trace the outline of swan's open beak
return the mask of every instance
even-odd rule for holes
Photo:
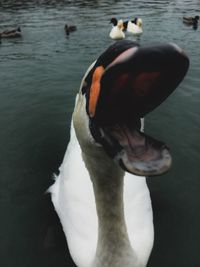
[[[171,164],[171,158],[169,150],[165,144],[146,135],[140,131],[140,119],[159,105],[172,93],[185,76],[189,66],[189,60],[179,47],[173,44],[161,45],[141,47],[136,46],[130,47],[118,55],[106,66],[102,67],[100,77],[98,83],[99,87],[99,93],[94,112],[91,119],[91,131],[96,141],[102,144],[107,153],[118,162],[123,169],[127,171],[138,175],[147,176],[159,175],[167,171]],[[98,79],[94,80],[96,84]]]

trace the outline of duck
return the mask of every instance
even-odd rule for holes
[[[128,20],[123,21],[123,31],[126,31],[127,29],[127,28],[129,21],[135,24],[137,23],[137,18],[134,18],[136,19]],[[118,21],[114,16],[112,19],[111,17],[110,23],[114,24],[112,25],[115,26],[116,26],[118,22]]]
[[[5,30],[1,32],[0,33],[1,38],[15,38],[22,37],[21,28],[19,27],[9,30]]]
[[[112,27],[112,28],[109,35],[111,39],[116,40],[120,40],[125,38],[125,33],[123,31],[124,28],[123,24],[123,20],[119,20],[117,23],[117,25]]]
[[[142,19],[140,18],[135,18],[134,20],[130,21],[128,21],[127,29],[127,33],[128,32],[134,35],[141,35],[143,33],[142,24]]]
[[[137,43],[127,40],[122,40],[111,45],[90,65],[83,78],[75,102],[75,106],[72,116],[70,135],[70,140],[61,166],[53,184],[49,189],[52,201],[61,223],[67,240],[70,254],[77,267],[146,267],[153,246],[154,236],[153,214],[150,193],[146,181],[146,176],[160,175],[168,171],[171,165],[171,155],[166,144],[144,133],[144,119],[146,115],[157,107],[175,90],[186,74],[189,66],[189,60],[185,53],[176,44],[164,44],[141,46]]]
[[[72,32],[76,31],[77,29],[78,28],[74,25],[69,25],[65,24],[64,30],[65,28],[66,35],[68,35]]]
[[[183,23],[189,26],[193,26],[195,28],[199,27],[198,26],[198,22],[200,17],[198,16],[194,16],[196,17],[183,17]]]
[[[117,26],[118,22],[118,21],[114,16],[112,19],[111,17],[110,23],[114,24],[113,25],[113,26]],[[123,29],[121,30],[126,31],[127,29],[128,20],[124,21],[122,19],[123,23]]]

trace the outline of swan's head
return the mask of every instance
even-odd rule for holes
[[[174,90],[182,80],[186,73],[189,65],[189,61],[187,57],[178,46],[171,44],[146,46],[141,47],[136,43],[129,41],[118,41],[107,49],[96,61],[84,77],[75,110],[74,115],[75,126],[78,139],[82,139],[82,143],[90,144],[95,147],[100,147],[126,171],[135,174],[145,176],[150,176],[162,174],[169,169],[171,162],[171,158],[169,150],[165,144],[152,138],[141,132],[141,118],[153,110],[165,100]]]

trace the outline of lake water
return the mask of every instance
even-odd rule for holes
[[[45,192],[52,183],[53,173],[58,172],[69,138],[69,126],[75,98],[82,76],[90,63],[113,42],[109,37],[110,26],[109,19],[114,16],[125,19],[137,16],[143,19],[143,35],[137,40],[142,44],[157,42],[175,42],[185,50],[190,59],[190,68],[186,77],[176,91],[158,108],[146,117],[146,132],[166,142],[170,146],[173,159],[173,165],[169,173],[160,177],[148,179],[154,211],[155,244],[147,267],[200,267],[199,245],[200,241],[200,139],[200,36],[200,28],[195,30],[181,23],[183,15],[193,16],[200,15],[200,0],[193,0],[119,1],[98,0],[92,1],[56,1],[50,0],[22,1],[0,0],[0,30],[18,26],[22,29],[23,37],[19,39],[2,40],[0,46],[0,191],[0,267],[54,267],[75,266],[70,258],[62,229],[49,197]],[[64,30],[65,23],[77,25],[78,30],[66,38]]]

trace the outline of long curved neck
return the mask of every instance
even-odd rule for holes
[[[73,122],[77,138],[81,147],[83,160],[89,172],[92,183],[95,196],[97,214],[98,218],[98,238],[96,252],[96,256],[91,267],[137,267],[141,266],[137,262],[135,254],[130,244],[126,227],[124,214],[123,195],[123,182],[124,173],[120,167],[113,162],[113,160],[108,157],[102,147],[95,146],[90,139],[88,118],[84,108],[86,105],[85,97],[79,94],[76,102],[77,102],[73,115]]]
[[[98,219],[98,240],[96,254],[92,267],[120,267],[124,266],[129,267],[139,266],[134,264],[136,258],[130,244],[126,227],[124,215],[123,194],[124,172],[105,155],[101,156],[84,155],[84,159],[88,168],[93,183]],[[96,158],[99,159],[97,165]],[[97,149],[94,153],[98,153]],[[100,170],[100,166],[102,166]]]

